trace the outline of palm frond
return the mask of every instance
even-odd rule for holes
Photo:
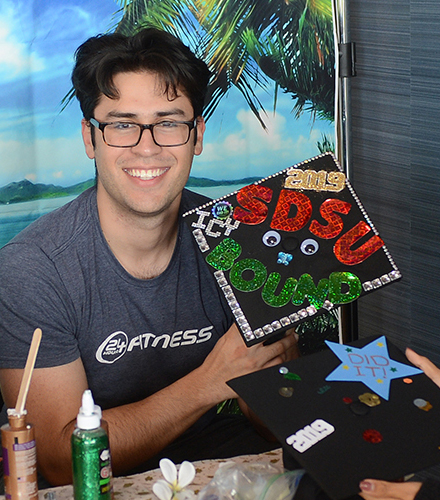
[[[182,39],[198,57],[204,59],[213,74],[205,114],[207,120],[234,85],[239,90],[248,106],[263,127],[265,110],[257,95],[260,89],[268,90],[273,85],[275,110],[279,90],[289,93],[294,101],[293,111],[297,117],[308,111],[313,116],[333,120],[333,83],[334,49],[333,45],[331,0],[178,0],[116,0],[124,14],[114,30],[128,35],[145,26],[154,26],[172,33]],[[74,95],[70,92],[63,100],[63,110]]]

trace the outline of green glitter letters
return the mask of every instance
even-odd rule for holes
[[[231,269],[235,260],[241,254],[242,250],[241,245],[231,238],[226,238],[220,242],[206,258],[206,262],[216,269],[224,271]]]

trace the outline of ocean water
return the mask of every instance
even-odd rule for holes
[[[22,230],[39,217],[73,200],[77,196],[70,196],[56,198],[37,200],[6,205],[0,205],[0,248],[3,246]],[[243,187],[243,183],[239,185],[225,186],[220,186],[205,188],[190,188],[194,191],[214,199],[218,198],[235,191]]]
[[[36,200],[6,205],[0,205],[0,247],[4,246],[5,244],[23,229],[39,217],[57,208],[74,199],[77,196],[68,196],[64,197]]]

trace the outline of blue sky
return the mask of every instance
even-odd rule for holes
[[[61,2],[53,0],[2,0],[0,4],[0,186],[26,178],[31,181],[67,186],[94,177],[93,163],[85,155],[80,134],[81,115],[78,104],[74,102],[61,112],[60,102],[70,88],[70,73],[75,49],[89,37],[106,31],[113,26],[120,16],[118,3],[114,0],[82,0]],[[195,159],[192,175],[217,179],[232,179],[250,176],[264,177],[317,154],[316,142],[322,139],[322,133],[334,138],[333,124],[317,121],[312,125],[308,113],[296,121],[291,113],[293,102],[288,94],[279,95],[276,114],[269,113],[265,119],[269,130],[264,131],[237,91],[232,91],[222,102],[213,117],[209,120],[203,154]],[[271,93],[260,91],[259,96],[267,110],[271,110],[273,97]]]

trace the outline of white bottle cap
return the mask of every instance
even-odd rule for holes
[[[99,406],[95,405],[92,394],[90,390],[85,390],[82,397],[82,405],[77,416],[77,428],[85,430],[90,430],[95,429],[99,427],[101,422],[101,410]]]

